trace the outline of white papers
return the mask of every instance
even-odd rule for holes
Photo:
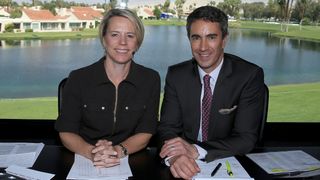
[[[10,166],[6,169],[5,169],[8,174],[14,175],[25,179],[40,180],[49,180],[53,178],[54,176],[54,174],[47,173],[34,170],[19,166],[13,165],[11,166]]]
[[[231,178],[234,180],[245,180],[252,179],[242,166],[238,160],[234,157],[229,157],[227,158],[220,159],[207,163],[199,160],[199,162],[197,159],[197,164],[198,164],[201,170],[201,172],[197,174],[197,175],[192,178],[196,180],[199,179],[203,180],[204,179],[222,179]],[[222,165],[213,177],[211,177],[211,173],[213,170],[218,164],[219,163],[223,164]],[[234,176],[229,176],[227,172],[226,162],[229,162],[233,175]]]
[[[83,179],[81,180],[88,179],[92,180],[97,179],[102,179],[106,180],[110,179],[114,180],[119,179],[128,179],[128,177],[132,176],[132,173],[129,164],[128,156],[120,160],[120,165],[118,165],[113,167],[105,168],[98,168],[93,165],[92,161],[80,155],[76,154],[75,153],[75,158],[74,163],[67,177],[67,179]]]
[[[44,144],[42,143],[0,143],[0,167],[7,167],[11,165],[18,165],[24,167],[32,167],[44,146]]]
[[[310,155],[300,150],[295,150],[297,151],[283,151],[277,152],[257,153],[247,154],[247,156],[257,164],[268,173],[270,174],[279,175],[284,174],[293,175],[304,172],[318,170],[316,169],[320,169],[320,161],[316,159]]]

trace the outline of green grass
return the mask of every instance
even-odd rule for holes
[[[319,108],[320,106],[320,82],[316,83],[297,84],[273,86],[269,87],[270,94],[269,95],[269,105],[268,122],[319,122],[320,118]],[[57,119],[57,98],[53,97],[41,97],[39,98],[13,99],[0,99],[0,119]],[[163,96],[161,93],[161,103]]]
[[[11,99],[0,99],[0,119],[56,119],[57,117],[57,98],[55,97],[40,97],[38,98],[33,98]]]
[[[229,26],[235,28],[252,29],[265,31],[269,31],[272,32],[272,36],[287,37],[294,39],[302,39],[316,41],[320,41],[320,27],[318,26],[302,26],[301,31],[299,26],[297,25],[289,25],[289,31],[287,32],[282,32],[281,29],[281,25],[279,24],[271,24],[259,22],[251,21],[239,21],[235,22],[231,22]]]
[[[17,33],[0,33],[0,39],[3,40],[26,40],[31,39],[29,40],[36,39],[74,39],[89,38],[98,37],[98,29],[86,29],[82,31],[66,32],[37,32]]]
[[[320,115],[319,111],[320,105],[320,82],[318,83],[296,84],[291,85],[287,85],[273,86],[269,87],[270,92],[269,99],[269,106],[268,121],[277,122],[320,122]]]

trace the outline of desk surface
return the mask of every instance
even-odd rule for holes
[[[152,149],[147,149],[134,154],[129,156],[129,161],[130,165],[133,175],[130,179],[136,180],[137,179],[168,180],[174,179],[170,172],[169,168],[164,166],[160,163],[160,159],[155,148],[150,148]],[[73,153],[61,146],[54,146],[46,145],[39,156],[32,169],[46,172],[55,174],[55,177],[52,179],[60,180],[65,179],[73,163],[74,157]],[[263,180],[272,179],[273,176],[269,175],[262,169],[249,159],[245,156],[237,156],[237,158],[252,178],[259,180]],[[302,150],[308,153],[314,157],[320,160],[320,147],[319,146],[315,147],[283,147],[257,148],[252,152],[267,152],[274,151],[297,150]],[[320,179],[320,175],[316,177],[311,178],[307,178],[312,180]],[[1,171],[5,171],[2,168]]]

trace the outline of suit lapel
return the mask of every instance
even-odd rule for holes
[[[223,96],[225,96],[225,88],[228,88],[226,82],[227,82],[227,78],[232,74],[232,63],[230,59],[226,56],[224,56],[224,59],[221,70],[220,70],[217,81],[215,87],[212,102],[209,127],[208,137],[210,138],[214,137],[215,125],[216,122],[219,120],[214,117],[218,117],[218,107],[225,106],[221,103],[223,103]]]
[[[198,69],[197,63],[194,59],[192,62],[193,65],[192,80],[190,81],[191,85],[188,91],[190,92],[188,94],[192,96],[188,98],[190,98],[191,99],[190,104],[191,107],[197,107],[193,109],[195,110],[194,111],[192,119],[193,119],[195,123],[194,125],[195,125],[192,131],[192,139],[196,141],[197,139],[200,126],[200,115],[201,115],[200,111],[201,107],[200,108],[201,88],[201,84]]]

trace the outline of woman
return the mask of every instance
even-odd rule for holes
[[[91,65],[71,72],[64,89],[62,104],[63,108],[56,122],[55,127],[59,134],[63,144],[70,150],[87,158],[93,161],[94,165],[100,167],[109,167],[114,166],[120,163],[120,158],[145,148],[152,135],[156,132],[160,91],[160,79],[159,74],[155,71],[137,64],[132,60],[133,56],[140,46],[143,40],[144,34],[144,28],[142,23],[138,17],[132,12],[128,10],[118,9],[113,9],[106,14],[101,22],[99,34],[101,42],[105,50],[105,56],[95,63]]]

